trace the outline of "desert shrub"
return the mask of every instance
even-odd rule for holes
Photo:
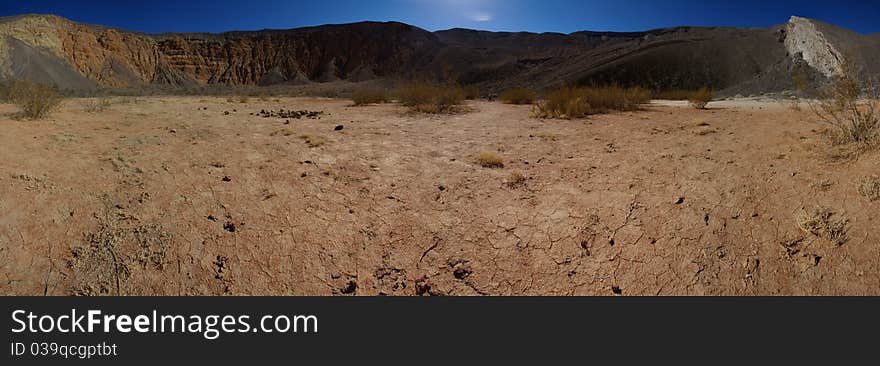
[[[508,177],[505,183],[507,186],[513,188],[522,186],[526,184],[527,179],[522,173],[518,172],[512,172]]]
[[[373,104],[385,103],[390,99],[387,92],[384,89],[368,87],[369,88],[361,88],[353,91],[352,98],[354,105],[359,106]]]
[[[434,96],[432,95],[436,88],[432,84],[425,82],[412,82],[400,86],[396,91],[396,96],[402,105],[410,107],[418,105],[431,103]]]
[[[502,92],[499,97],[504,103],[513,104],[531,104],[538,98],[535,92],[526,88],[522,87],[517,87],[515,88],[509,89]]]
[[[503,168],[504,166],[503,159],[497,153],[486,151],[481,153],[478,157],[478,162],[482,167],[489,168]]]
[[[454,113],[461,110],[459,107],[463,102],[465,98],[465,93],[463,89],[457,85],[451,84],[437,85],[426,82],[413,82],[403,86],[397,90],[397,96],[402,105],[409,107],[414,112],[438,114],[441,113]]]
[[[867,177],[862,180],[859,186],[859,194],[871,201],[875,201],[880,200],[880,178],[875,176],[871,177]]]
[[[843,62],[843,72],[832,83],[821,89],[810,89],[806,91],[817,99],[809,104],[812,111],[819,119],[833,128],[833,142],[837,144],[846,144],[850,143],[867,144],[874,141],[880,130],[880,103],[874,90],[865,101],[861,99],[861,88],[857,80],[859,75],[850,68],[848,62]]]
[[[57,108],[63,100],[63,96],[53,87],[25,80],[13,80],[4,85],[2,93],[3,99],[8,101],[18,106],[21,110],[21,116],[30,119],[40,119],[45,117]]]
[[[581,88],[563,87],[547,94],[544,100],[537,104],[533,110],[533,116],[540,118],[561,118],[565,119],[580,118],[594,114],[607,113],[613,111],[631,111],[638,110],[642,104],[649,102],[652,94],[646,90],[637,87],[625,88],[618,86],[607,86],[605,87],[587,87]]]
[[[605,86],[607,87],[589,88],[582,89],[582,93],[592,107],[600,113],[606,113],[612,111],[634,111],[639,109],[641,105],[650,101],[652,96],[650,92],[639,87],[625,88],[618,86]]]
[[[533,109],[533,116],[540,118],[559,118],[563,119],[576,118],[581,118],[594,113],[594,111],[589,103],[578,93],[577,89],[568,87],[564,87],[553,91],[547,94],[544,100],[538,103]]]
[[[481,94],[480,90],[477,86],[473,85],[469,85],[471,86],[467,86],[463,87],[464,97],[467,100],[474,100],[480,98]]]
[[[654,99],[669,100],[687,100],[696,92],[695,90],[681,89],[668,89],[666,90],[662,90],[654,93]]]
[[[311,148],[322,146],[327,141],[322,137],[313,135],[306,134],[298,136]]]
[[[83,104],[83,110],[88,113],[97,113],[102,112],[109,108],[112,103],[111,99],[106,97],[99,97],[86,100]]]
[[[690,94],[690,96],[686,99],[689,101],[690,105],[697,109],[706,109],[707,105],[713,98],[713,94],[712,90],[707,87],[703,87],[696,91]]]

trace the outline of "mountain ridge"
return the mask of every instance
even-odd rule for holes
[[[835,76],[844,53],[866,73],[880,72],[876,61],[880,55],[880,35],[863,35],[819,21],[794,16],[786,23],[766,28],[704,27],[683,26],[635,32],[576,31],[571,33],[497,32],[458,28],[431,32],[405,23],[368,21],[297,28],[213,33],[167,33],[149,34],[77,22],[54,15],[22,15],[0,18],[0,78],[30,78],[68,89],[103,87],[126,87],[150,84],[178,86],[205,84],[255,85],[294,84],[340,80],[358,81],[378,78],[453,77],[462,84],[473,84],[490,91],[523,84],[540,90],[564,83],[596,84],[615,83],[658,89],[709,87],[729,93],[752,94],[792,90],[791,74],[804,71],[815,82]]]

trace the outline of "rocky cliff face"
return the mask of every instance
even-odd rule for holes
[[[843,72],[843,64],[844,57],[838,49],[826,39],[825,34],[818,29],[816,25],[809,19],[793,16],[787,24],[786,29],[787,35],[785,39],[785,45],[791,57],[796,59],[801,58],[809,65],[827,77],[831,77],[836,76]]]
[[[82,76],[100,85],[111,86],[122,86],[153,81],[162,58],[153,41],[133,33],[75,23],[56,16],[23,16],[0,21],[0,35],[6,36],[7,40],[0,48],[8,52],[0,51],[0,59],[11,60],[12,56],[8,39],[13,38],[49,56],[53,56],[64,61]],[[4,68],[5,74],[13,74],[14,67]],[[61,72],[63,70],[45,70],[49,74]]]
[[[159,51],[173,69],[179,70],[201,83],[258,84],[305,81],[303,77],[311,80],[326,81],[356,77],[388,76],[400,74],[431,58],[440,45],[436,37],[429,32],[400,23],[381,23],[368,22],[341,26],[331,26],[282,31],[234,32],[211,37],[194,37],[186,35],[170,35],[161,37],[157,42]]]
[[[176,85],[190,83],[218,83],[238,85],[260,85],[280,83],[301,83],[313,80],[359,79],[402,75],[431,59],[441,45],[434,34],[418,28],[399,23],[381,23],[371,22],[280,31],[232,32],[214,35],[172,34],[150,36],[108,28],[80,24],[55,16],[22,16],[0,20],[0,59],[0,77],[24,77],[12,63],[15,49],[11,44],[10,38],[58,60],[56,68],[64,64],[94,83],[105,86],[127,86],[152,83]],[[68,70],[48,70],[45,74],[59,74]]]
[[[460,82],[497,90],[521,84],[540,89],[564,83],[616,83],[662,89],[708,86],[739,95],[792,89],[791,76],[796,65],[806,64],[822,77],[832,77],[840,72],[844,54],[867,71],[880,69],[876,60],[880,57],[880,38],[864,36],[812,20],[794,17],[784,25],[762,29],[712,28],[683,27],[631,33],[579,32],[570,34],[485,32],[459,29],[431,33],[405,24],[368,22],[294,29],[212,34],[173,34],[149,35],[77,23],[55,16],[34,15],[0,18],[0,77],[28,77],[70,88],[83,88],[97,85],[115,87],[148,84],[178,85],[199,84],[266,85],[416,76],[453,75]]]

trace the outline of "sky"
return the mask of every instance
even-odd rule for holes
[[[792,14],[821,20],[866,34],[880,33],[880,0],[803,0],[795,1],[749,0],[701,1],[679,0],[654,1],[642,0],[358,0],[245,0],[153,0],[149,1],[91,0],[0,0],[0,16],[30,13],[52,13],[80,22],[104,25],[150,33],[175,32],[218,32],[234,30],[283,29],[314,25],[346,23],[368,20],[379,21],[399,21],[433,31],[458,27],[498,31],[558,32],[567,33],[583,30],[604,31],[637,31],[682,25],[764,27],[786,22]]]

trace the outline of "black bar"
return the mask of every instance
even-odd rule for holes
[[[416,363],[426,359],[459,362],[479,360],[522,362],[524,357],[559,359],[655,357],[711,352],[744,356],[763,349],[768,351],[799,350],[798,358],[837,345],[848,354],[876,349],[880,318],[880,298],[515,298],[493,297],[489,298],[293,297],[190,297],[64,298],[1,297],[7,340],[4,358],[14,364],[66,363],[84,361],[88,364],[155,363],[159,362],[204,364],[213,362],[221,364],[283,360],[327,363],[400,360]],[[317,333],[223,333],[211,341],[199,333],[177,333],[173,334],[101,332],[76,334],[11,332],[21,324],[12,321],[12,312],[19,309],[39,314],[59,316],[75,309],[81,314],[92,308],[106,314],[148,315],[155,311],[169,315],[249,315],[253,318],[266,314],[309,314],[317,316]],[[55,342],[68,345],[117,344],[117,355],[80,360],[57,357],[12,356],[12,342],[32,347],[33,342]]]

